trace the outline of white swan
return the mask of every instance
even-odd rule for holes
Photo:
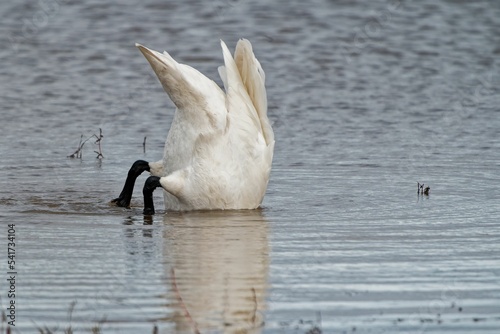
[[[267,116],[267,99],[265,87],[265,74],[253,53],[251,43],[243,38],[237,44],[233,58],[225,43],[221,41],[225,66],[219,66],[219,74],[224,84],[225,92],[214,82],[190,66],[176,62],[166,51],[162,54],[138,44],[136,45],[149,62],[165,90],[177,108],[166,140],[163,159],[157,162],[151,163],[141,160],[136,161],[131,168],[120,196],[112,201],[119,206],[129,207],[136,178],[145,170],[151,173],[144,186],[144,214],[154,214],[152,195],[154,189],[161,186],[164,190],[165,210],[184,211],[206,209],[255,209],[261,204],[268,184],[274,149],[274,134]]]

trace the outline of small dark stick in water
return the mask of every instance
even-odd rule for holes
[[[423,194],[427,196],[429,195],[430,187],[428,186],[423,190]]]
[[[145,136],[143,142],[143,153],[146,153],[146,142],[147,136]]]
[[[420,195],[424,195],[428,196],[430,191],[430,187],[428,186],[424,188],[424,184],[422,183],[421,185],[418,181],[417,184],[417,194]]]
[[[80,140],[77,150],[72,154],[67,157],[72,158],[82,159],[82,151],[83,147],[87,141],[91,139],[94,135],[84,140],[83,139],[83,135],[82,133]]]
[[[94,137],[96,138],[95,144],[98,145],[98,151],[94,151],[97,155],[96,159],[103,159],[104,157],[102,153],[102,151],[101,142],[103,137],[102,130],[103,129],[99,128],[100,131],[98,132],[100,133],[98,137],[95,133],[93,136]]]

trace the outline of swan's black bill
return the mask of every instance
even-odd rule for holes
[[[150,171],[149,162],[142,160],[137,160],[132,166],[129,171],[123,189],[118,198],[113,199],[111,202],[116,204],[117,206],[129,208],[134,187],[136,179],[140,175],[145,171]]]
[[[156,188],[161,187],[160,181],[160,177],[154,176],[149,176],[144,185],[143,191],[144,201],[144,207],[143,214],[146,215],[153,215],[155,212],[153,200],[153,193]]]

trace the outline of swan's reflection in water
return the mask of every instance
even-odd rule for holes
[[[168,304],[174,309],[172,318],[176,333],[260,333],[263,322],[262,312],[264,307],[268,270],[268,230],[267,223],[260,210],[246,210],[242,211],[226,211],[179,213],[169,213],[164,216],[165,232],[164,251],[167,275],[170,279],[169,285]]]

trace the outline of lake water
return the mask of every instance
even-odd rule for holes
[[[92,1],[18,0],[0,3],[2,22],[0,125],[0,303],[4,312],[8,305],[7,224],[15,224],[16,251],[16,324],[13,333],[63,332],[70,328],[76,333],[171,333],[500,333],[500,5],[498,1],[279,1],[217,0],[209,3],[200,1]],[[143,217],[141,189],[146,176],[138,180],[131,210],[107,205],[119,193],[130,165],[137,159],[159,160],[174,108],[134,42],[168,52],[179,61],[190,64],[220,83],[216,69],[222,62],[219,38],[233,48],[239,37],[250,39],[267,75],[269,113],[276,135],[275,158],[269,187],[261,210],[228,212],[164,213],[160,191],[155,194],[158,212],[153,218]],[[66,158],[76,149],[82,133],[86,139],[102,128],[102,161],[95,158],[93,138],[84,145],[82,160]],[[417,181],[431,186],[430,196],[417,196]],[[7,331],[2,321],[0,333]]]

